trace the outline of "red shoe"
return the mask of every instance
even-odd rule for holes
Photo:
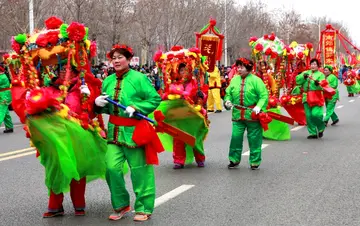
[[[131,207],[129,206],[125,207],[124,207],[116,211],[114,212],[116,213],[114,213],[109,216],[109,220],[117,221],[118,220],[122,219],[127,213],[131,211]]]
[[[64,216],[64,210],[59,210],[61,211],[53,212],[46,212],[43,214],[43,218],[51,218],[55,217]]]
[[[75,216],[84,216],[85,214],[85,210],[75,210]]]

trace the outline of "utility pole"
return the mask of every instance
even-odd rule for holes
[[[29,22],[30,34],[32,34],[34,30],[34,23],[33,8],[33,0],[29,0]]]
[[[224,61],[225,67],[228,66],[227,61],[227,0],[225,0],[225,15],[224,26],[225,30],[224,32],[225,38],[224,49],[225,47],[224,56],[225,54],[224,58]]]

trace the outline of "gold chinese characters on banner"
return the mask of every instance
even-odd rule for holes
[[[217,48],[218,50],[219,37],[218,37],[214,35],[202,35],[200,39],[200,50],[202,55],[207,57],[207,61],[208,67],[209,67],[208,72],[213,72],[216,64]]]

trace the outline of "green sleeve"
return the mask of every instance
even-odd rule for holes
[[[146,76],[139,76],[138,82],[136,84],[139,89],[140,96],[142,100],[143,101],[138,101],[134,102],[130,101],[129,107],[130,106],[134,107],[137,111],[141,113],[141,114],[148,115],[154,111],[159,105],[161,101],[161,97],[160,96],[147,78]]]
[[[299,86],[303,85],[306,81],[304,78],[304,73],[308,71],[305,71],[300,74],[296,76],[296,85],[300,85]]]
[[[256,105],[258,107],[261,109],[265,109],[268,103],[268,93],[267,89],[265,85],[261,80],[257,80],[256,87],[257,94],[259,97],[259,99]]]
[[[334,75],[330,75],[328,80],[329,86],[335,89],[337,89],[338,85],[338,80],[336,76]]]
[[[235,80],[233,78],[230,82],[229,86],[226,88],[226,93],[224,97],[224,102],[229,101],[232,103],[233,101],[232,95],[231,95],[233,87],[233,84]]]

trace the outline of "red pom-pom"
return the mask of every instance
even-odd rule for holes
[[[163,54],[161,50],[158,51],[154,54],[153,61],[158,62],[161,58],[162,54]]]
[[[12,37],[11,40],[11,46],[14,51],[19,54],[20,54],[21,46],[20,44],[15,41],[14,37]]]
[[[306,44],[307,48],[311,50],[313,47],[312,43],[308,43]]]
[[[269,40],[274,41],[275,39],[275,34],[274,36],[273,34],[269,36]]]
[[[272,52],[271,54],[271,58],[274,59],[278,57],[278,53],[276,52]]]
[[[174,54],[168,54],[167,57],[168,60],[172,60],[174,58]]]
[[[37,46],[42,47],[46,47],[48,43],[47,35],[45,34],[41,34],[37,37],[36,42]]]
[[[3,56],[3,59],[6,60],[11,56],[7,53],[6,52]],[[13,56],[15,56],[14,54]]]
[[[270,39],[268,38],[270,37],[266,34],[262,37],[266,40]]]
[[[214,19],[210,19],[209,25],[210,24],[212,26],[216,26],[216,20]]]
[[[272,51],[269,47],[267,50],[266,48],[265,55],[271,55],[272,53]]]
[[[201,53],[200,49],[195,47],[192,47],[188,50],[191,52],[199,54]]]
[[[85,26],[84,25],[77,22],[72,22],[67,29],[68,35],[70,40],[76,41],[80,41],[83,40],[86,34]]]
[[[60,18],[53,16],[49,18],[45,21],[46,28],[49,29],[56,29],[60,28],[60,27],[63,23],[63,22]]]
[[[305,55],[301,52],[300,52],[297,54],[298,58],[302,59],[304,56]]]
[[[183,46],[176,45],[172,47],[171,46],[171,51],[178,51],[183,49]]]
[[[259,52],[263,50],[263,45],[259,43],[255,46],[255,49],[259,51]]]
[[[47,42],[51,44],[52,45],[56,45],[59,39],[59,31],[48,31],[50,32],[46,33]]]
[[[259,39],[255,36],[254,36],[250,38],[249,41],[250,42],[254,42],[258,40]]]

